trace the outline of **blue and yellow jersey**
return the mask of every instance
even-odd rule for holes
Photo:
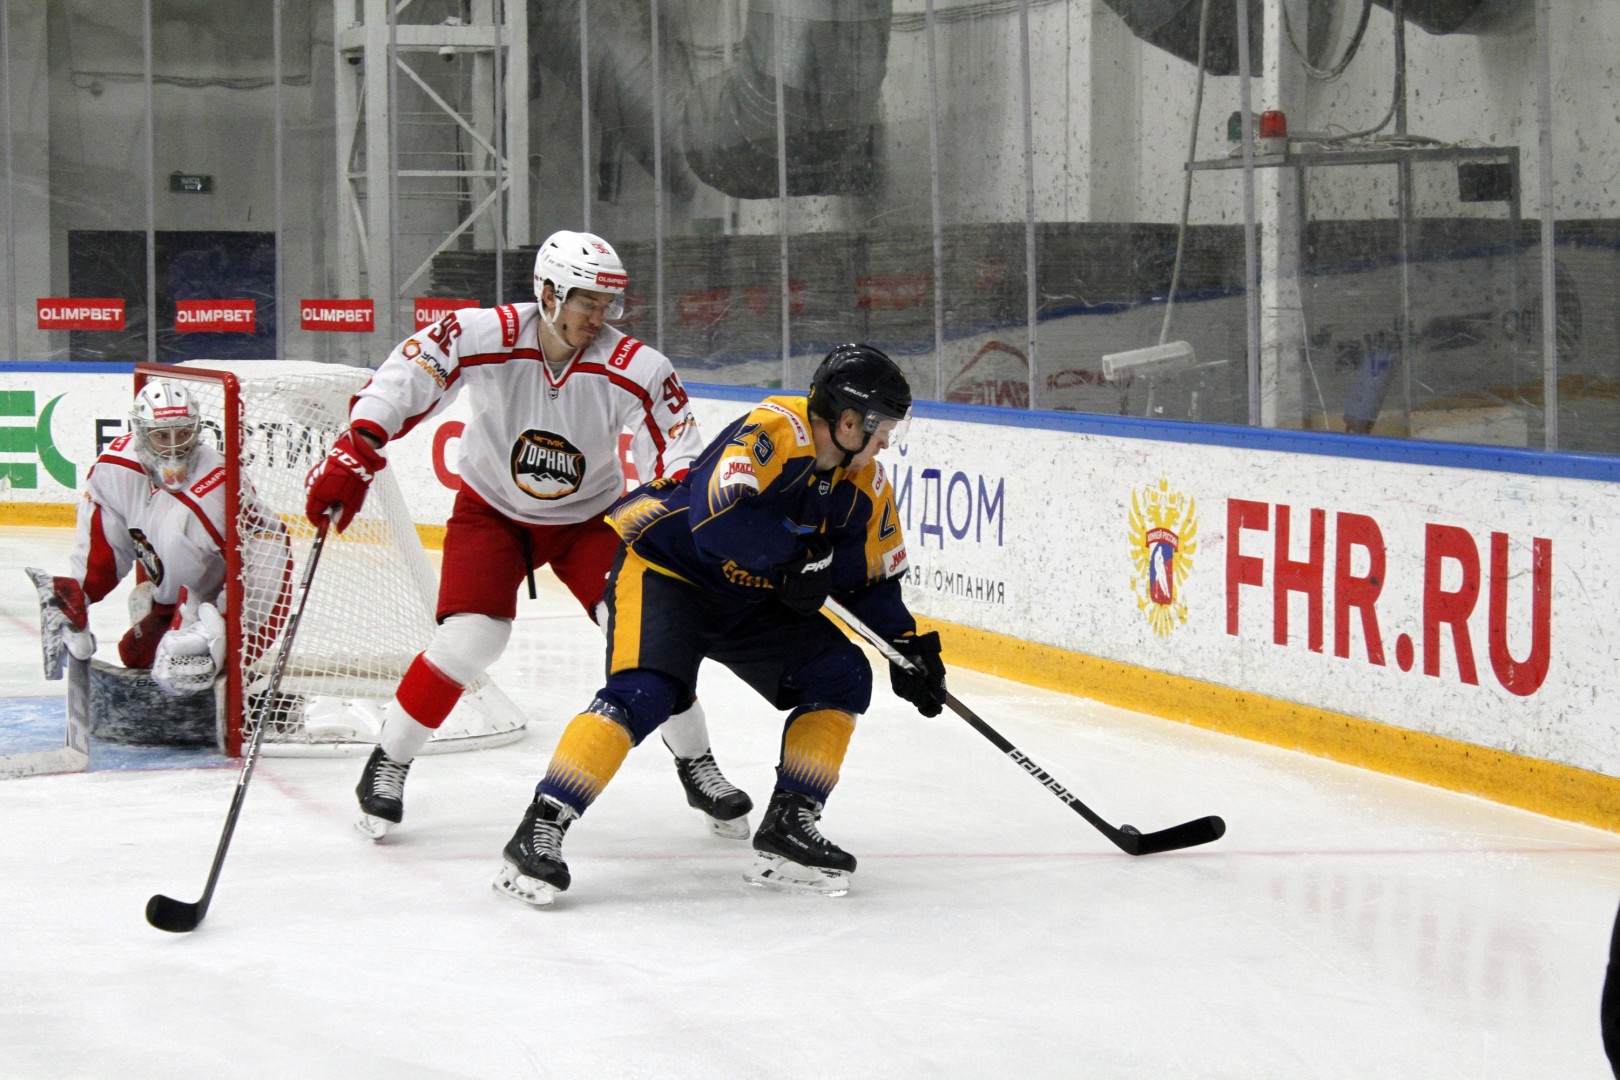
[[[631,549],[655,569],[713,592],[745,600],[769,599],[777,573],[803,551],[807,533],[825,533],[834,545],[833,593],[879,632],[894,637],[915,629],[901,598],[899,584],[907,568],[906,548],[888,477],[877,461],[855,470],[816,471],[816,451],[805,397],[770,397],[710,441],[683,479],[658,481],[630,494],[610,511],[607,519]]]

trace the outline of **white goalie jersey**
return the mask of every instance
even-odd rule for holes
[[[136,455],[130,434],[115,439],[92,467],[78,514],[78,526],[70,562],[72,575],[79,580],[92,603],[102,598],[139,562],[152,586],[153,603],[169,605],[177,603],[181,587],[203,600],[214,601],[224,585],[224,464],[218,452],[206,444],[197,448],[187,488],[174,493],[152,484]]]
[[[541,352],[539,304],[522,303],[453,312],[398,345],[356,397],[349,416],[356,426],[393,439],[448,405],[464,386],[470,387],[472,417],[461,437],[459,469],[463,482],[487,503],[515,520],[537,524],[570,524],[601,514],[620,494],[624,480],[619,455],[619,434],[628,428],[635,460],[642,479],[675,475],[686,469],[703,447],[683,386],[665,355],[607,325],[555,375]]]

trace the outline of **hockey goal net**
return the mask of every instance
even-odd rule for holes
[[[260,749],[267,754],[316,754],[351,749],[377,740],[385,705],[410,662],[430,643],[437,581],[397,482],[388,469],[377,474],[363,508],[343,533],[330,531],[276,695],[265,693],[315,531],[304,515],[306,474],[347,426],[350,400],[371,376],[368,370],[308,362],[137,364],[135,389],[152,379],[183,381],[199,401],[205,433],[224,455],[227,661],[220,685],[222,742],[227,753],[238,755],[257,722],[265,725]],[[426,748],[430,752],[495,745],[520,739],[526,721],[519,708],[487,677],[470,687]]]

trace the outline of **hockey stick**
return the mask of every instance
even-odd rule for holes
[[[1128,824],[1115,827],[1103,819],[1061,785],[1031,759],[947,691],[945,703],[954,712],[1123,851],[1134,856],[1151,854],[1207,844],[1220,838],[1225,833],[1225,823],[1219,816],[1208,816],[1150,833],[1143,833]],[[868,627],[836,600],[829,598],[825,606],[858,635],[874,646],[887,660],[915,673],[918,668],[887,641]]]
[[[267,703],[273,701],[309,595],[311,582],[322,551],[331,519],[330,514],[318,527],[300,586],[299,604],[288,623],[264,693],[259,696],[255,712],[253,733],[249,742],[224,828],[217,847],[205,888],[200,899],[194,903],[183,902],[161,894],[152,895],[146,907],[146,918],[153,927],[172,933],[191,932],[201,923],[210,904],[256,762],[266,719]]]

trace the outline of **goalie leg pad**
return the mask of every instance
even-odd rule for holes
[[[98,661],[91,661],[89,684],[91,730],[96,740],[127,745],[166,746],[215,746],[217,739],[217,698],[212,692],[172,697],[162,690],[146,670],[123,668]]]

